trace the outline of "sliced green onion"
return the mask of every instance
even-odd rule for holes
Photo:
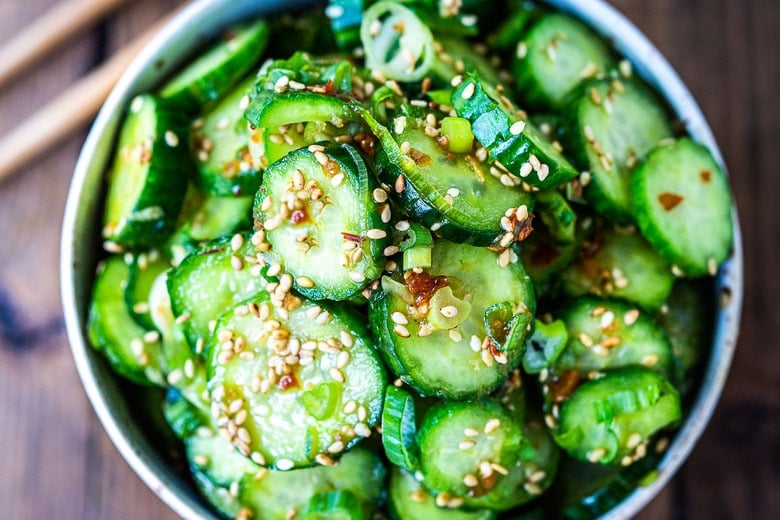
[[[471,124],[468,119],[457,117],[444,117],[441,122],[441,134],[448,138],[448,150],[454,153],[465,153],[470,152],[473,146],[474,136],[471,128]]]
[[[416,268],[429,268],[432,264],[431,252],[433,244],[432,236],[429,230],[420,224],[413,223],[410,228],[406,233],[406,238],[400,243],[399,248],[403,255],[403,266],[404,270]]]

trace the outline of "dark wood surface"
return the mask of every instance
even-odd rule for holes
[[[664,491],[643,511],[639,518],[780,519],[780,307],[776,300],[780,292],[780,242],[780,102],[780,2],[773,0],[613,0],[613,4],[641,28],[670,60],[699,102],[714,131],[728,165],[741,220],[745,249],[745,301],[739,346],[722,399],[712,421],[687,463]],[[175,517],[126,465],[103,431],[82,390],[69,352],[61,312],[58,271],[59,236],[67,188],[79,149],[87,129],[73,135],[0,186],[0,519],[151,519]],[[0,133],[6,132],[33,110],[177,4],[174,0],[137,0],[77,38],[0,90]],[[52,6],[57,0],[0,1],[0,42]]]

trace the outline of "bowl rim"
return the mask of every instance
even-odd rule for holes
[[[95,219],[94,214],[86,215],[81,200],[92,182],[101,182],[106,164],[106,155],[98,152],[114,139],[118,120],[132,96],[151,86],[149,78],[161,78],[176,65],[176,58],[161,65],[161,56],[176,55],[179,61],[220,28],[243,17],[282,9],[286,10],[325,3],[317,0],[197,0],[183,9],[150,41],[120,78],[95,119],[80,153],[68,193],[62,228],[60,251],[61,295],[68,339],[80,379],[93,408],[109,437],[127,463],[155,494],[177,514],[187,519],[216,518],[200,499],[185,491],[185,487],[170,476],[171,472],[138,430],[127,419],[125,408],[116,406],[102,380],[109,371],[89,345],[85,328],[86,307],[83,298],[85,288],[76,282],[91,279],[95,262],[85,262],[78,249],[80,223]],[[734,246],[732,255],[719,271],[714,297],[721,300],[715,319],[715,328],[710,355],[692,407],[657,468],[657,476],[651,483],[637,488],[603,517],[611,519],[627,518],[636,514],[651,501],[668,482],[690,454],[712,416],[722,392],[737,343],[743,296],[743,249],[737,209],[733,207]],[[573,14],[606,38],[620,54],[630,60],[634,69],[674,111],[693,138],[708,146],[726,172],[722,155],[709,125],[689,90],[667,60],[641,31],[619,11],[604,0],[544,0],[551,6]],[[182,43],[182,34],[191,35]]]

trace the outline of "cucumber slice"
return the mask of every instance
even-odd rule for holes
[[[353,493],[347,490],[339,490],[314,494],[316,495],[312,496],[302,514],[301,520],[367,520],[371,517],[365,513]]]
[[[384,405],[382,415],[382,441],[386,456],[392,464],[410,470],[414,470],[418,467],[419,448],[416,443],[416,430],[414,399],[408,392],[400,388],[391,385],[386,388]]]
[[[196,111],[208,103],[221,97],[242,77],[246,75],[264,52],[270,37],[270,25],[264,19],[236,26],[223,33],[222,38],[187,66],[163,87],[160,92],[161,96],[189,110]]]
[[[373,512],[383,490],[386,471],[379,457],[366,449],[356,448],[344,454],[336,465],[300,469],[289,471],[270,471],[259,476],[246,475],[239,485],[239,500],[254,520],[286,520],[298,512],[304,511],[312,498],[317,494],[338,491],[348,491],[354,496],[364,515],[368,516]]]
[[[263,275],[269,269],[264,259],[258,259],[259,252],[251,240],[258,235],[251,235],[247,233],[224,237],[208,243],[188,256],[169,274],[167,283],[173,312],[176,319],[183,327],[190,345],[196,353],[202,353],[205,341],[210,337],[214,321],[224,312],[237,303],[256,294],[265,288],[267,282]]]
[[[118,247],[147,249],[158,246],[165,241],[172,231],[182,206],[191,164],[185,145],[187,133],[186,125],[181,116],[166,102],[147,93],[134,98],[122,127],[113,164],[108,174],[109,186],[104,217],[103,238]]]
[[[373,349],[370,337],[356,316],[347,311],[292,297],[282,306],[267,291],[230,309],[219,318],[207,348],[209,355],[209,387],[212,403],[212,413],[225,434],[243,455],[254,457],[268,465],[283,470],[329,462],[363,438],[371,436],[371,429],[379,420],[386,381],[382,366]]]
[[[285,270],[293,276],[295,288],[303,295],[315,299],[343,300],[352,296],[381,274],[385,261],[383,251],[388,242],[389,228],[382,218],[382,206],[373,199],[373,191],[379,187],[369,174],[365,162],[351,145],[338,145],[326,149],[318,144],[295,152],[273,164],[266,170],[261,188],[257,193],[254,208],[256,227],[263,229],[275,255],[283,259]]]
[[[656,314],[656,319],[667,333],[672,346],[674,374],[673,381],[683,397],[687,397],[695,386],[697,373],[701,367],[701,362],[711,343],[713,334],[714,310],[712,302],[713,289],[708,278],[693,280],[681,279],[676,282],[665,306]]]
[[[157,328],[151,315],[150,294],[154,283],[158,276],[171,268],[170,262],[156,250],[131,255],[133,260],[130,265],[130,273],[125,292],[125,302],[133,317],[145,330],[153,330]]]
[[[462,504],[478,507],[482,505],[493,510],[503,510],[512,507],[512,498],[500,484],[508,475],[509,469],[515,466],[523,449],[533,450],[524,438],[521,427],[496,401],[483,400],[467,403],[443,403],[435,406],[428,411],[418,435],[421,452],[421,469],[426,486],[441,497],[445,492],[451,498],[445,503],[451,507]]]
[[[443,507],[438,506],[436,502],[437,498],[428,491],[421,482],[416,479],[414,474],[401,468],[395,466],[391,469],[388,493],[388,505],[393,518],[397,520],[493,520],[496,516],[494,512],[487,510],[479,510],[469,511],[457,508],[447,508],[444,499],[438,499]]]
[[[564,113],[563,131],[567,148],[578,167],[591,173],[590,181],[585,187],[585,196],[597,211],[619,223],[627,223],[632,221],[629,181],[633,168],[647,153],[661,141],[674,136],[667,111],[646,88],[637,82],[606,79],[598,79],[584,83]]]
[[[576,300],[560,314],[560,318],[565,322],[569,337],[568,343],[556,362],[554,371],[559,374],[572,370],[577,371],[583,376],[589,376],[591,372],[596,372],[628,366],[643,366],[670,378],[672,367],[672,352],[669,340],[661,327],[657,325],[649,315],[627,302],[604,300],[591,297],[584,297]]]
[[[532,287],[520,264],[516,263],[501,269],[497,262],[496,254],[484,248],[452,243],[440,238],[434,243],[431,268],[418,273],[408,271],[403,284],[389,277],[382,277],[382,291],[377,291],[369,304],[369,319],[381,353],[396,375],[422,394],[455,399],[468,399],[487,394],[496,388],[521,358],[524,338],[535,307]]]
[[[158,335],[148,335],[148,330],[139,325],[131,314],[126,304],[125,291],[130,275],[130,267],[122,256],[115,255],[108,258],[101,264],[94,285],[87,323],[88,335],[92,346],[101,351],[113,369],[119,374],[139,384],[165,386],[160,352],[161,346]]]
[[[645,456],[648,441],[657,432],[678,422],[682,415],[678,391],[665,377],[644,368],[631,367],[608,373],[602,377],[585,383],[578,387],[570,398],[562,404],[555,438],[556,442],[574,458],[593,463],[608,464],[616,462],[626,466]]]
[[[431,127],[437,133],[440,120],[433,126],[424,119],[414,119],[400,115],[394,123],[396,129],[403,127],[403,131],[395,136],[399,150],[408,148],[407,155],[413,159],[409,165],[394,159],[391,152],[382,146],[377,157],[377,168],[381,179],[389,185],[404,188],[396,191],[396,197],[411,216],[440,235],[455,241],[485,246],[501,240],[505,234],[512,232],[511,241],[525,236],[522,232],[525,220],[508,222],[506,215],[508,211],[525,206],[526,215],[534,205],[530,195],[520,188],[508,187],[500,180],[501,174],[494,175],[489,165],[478,160],[475,153],[455,154],[442,147],[437,140],[426,134]],[[403,181],[403,185],[396,183],[400,177]]]
[[[715,276],[719,265],[729,256],[733,241],[732,203],[727,181],[722,169],[707,148],[687,138],[682,138],[652,151],[634,173],[631,180],[631,192],[637,224],[649,241],[663,257],[685,276]]]
[[[674,283],[674,278],[666,262],[634,228],[624,229],[613,229],[607,228],[599,231],[585,242],[576,261],[567,268],[561,276],[563,292],[570,297],[582,296],[587,294],[624,299],[637,304],[649,311],[657,310],[666,300]]]
[[[500,101],[496,101],[496,96],[486,90],[487,86],[475,75],[471,75],[460,84],[453,93],[451,101],[458,115],[471,121],[474,137],[488,150],[490,159],[498,164],[506,175],[511,174],[510,180],[517,184],[525,183],[538,189],[547,189],[567,182],[577,177],[578,173],[570,163],[544,136],[531,122],[524,119],[505,96],[500,96]]]
[[[546,13],[537,20],[517,45],[513,63],[513,69],[517,82],[518,91],[529,106],[539,109],[560,110],[569,94],[584,80],[599,75],[603,76],[614,64],[610,50],[601,38],[580,21],[565,13]]]
[[[198,185],[207,195],[224,197],[229,196],[235,197],[253,195],[259,186],[261,179],[261,172],[256,169],[249,151],[249,135],[244,114],[246,108],[243,104],[248,93],[254,84],[256,78],[250,77],[241,82],[221,100],[193,123],[191,133],[190,147],[197,166],[198,178]]]

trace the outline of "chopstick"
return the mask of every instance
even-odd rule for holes
[[[131,61],[172,16],[182,8],[177,8],[174,12],[160,19],[150,28],[121,49],[99,67],[77,81],[0,139],[0,183],[23,166],[38,157],[62,139],[88,122],[97,112],[118,79]]]
[[[66,0],[60,2],[35,21],[20,32],[0,49],[0,86],[31,65],[62,43],[68,38],[119,6],[125,0]]]

